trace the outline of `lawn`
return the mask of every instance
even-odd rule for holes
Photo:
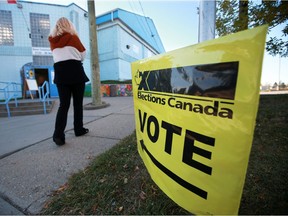
[[[124,139],[114,147],[105,153],[95,158],[89,167],[82,171],[73,175],[66,184],[62,186],[51,195],[51,199],[47,202],[41,213],[46,215],[49,214],[59,215],[100,214],[105,215],[109,214],[134,215],[164,214],[171,215],[182,215],[191,214],[176,204],[163,193],[151,179],[137,151],[136,142],[136,138],[135,133]],[[239,214],[259,215],[260,214],[272,215],[279,214],[288,214],[288,132],[287,128],[288,120],[288,95],[263,95],[260,99],[259,109],[246,179],[239,211]]]

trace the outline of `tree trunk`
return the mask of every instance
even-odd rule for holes
[[[248,2],[249,4],[248,0],[240,0],[239,3],[239,17],[240,29],[238,29],[239,31],[242,30],[248,29]]]

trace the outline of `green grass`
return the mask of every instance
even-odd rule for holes
[[[101,81],[101,84],[132,84],[132,80],[122,80],[124,81],[116,80],[105,80]]]
[[[288,214],[288,148],[288,94],[284,95],[271,95],[261,96],[259,109],[256,124],[253,143],[251,151],[248,169],[239,212],[241,214]]]
[[[137,151],[136,142],[136,138],[135,133],[120,141],[120,143],[105,153],[99,156],[84,170],[72,176],[67,183],[54,192],[51,198],[46,204],[41,214],[71,215],[88,214],[96,214],[147,215],[151,214],[180,215],[190,214],[176,204],[163,193],[151,179]],[[275,96],[261,96],[259,109],[245,185],[242,198],[239,214],[247,214],[251,215],[260,214],[288,214],[288,180],[288,142],[287,124],[288,122],[288,95],[277,95]]]
[[[174,214],[185,214],[187,212],[179,207],[172,201],[153,183],[148,174],[145,167],[138,154],[136,146],[136,138],[135,133],[124,139],[114,147],[95,159],[90,166],[83,171],[72,176],[66,184],[53,194],[52,200],[48,202],[46,206],[43,210],[42,214],[55,214],[59,215],[68,214],[136,214],[167,214],[167,212]]]

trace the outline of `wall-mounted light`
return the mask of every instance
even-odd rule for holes
[[[23,5],[19,3],[17,3],[17,8],[22,9],[23,7]]]
[[[129,49],[130,49],[130,45],[126,45],[126,48]]]
[[[88,13],[84,13],[84,17],[88,18],[86,17],[88,17]]]

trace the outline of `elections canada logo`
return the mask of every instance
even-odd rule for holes
[[[172,108],[179,109],[192,112],[196,114],[203,114],[231,119],[233,118],[233,108],[237,81],[239,62],[226,62],[220,63],[181,67],[147,71],[138,71],[134,77],[134,81],[138,87],[137,97],[141,100],[162,105],[167,105]]]

